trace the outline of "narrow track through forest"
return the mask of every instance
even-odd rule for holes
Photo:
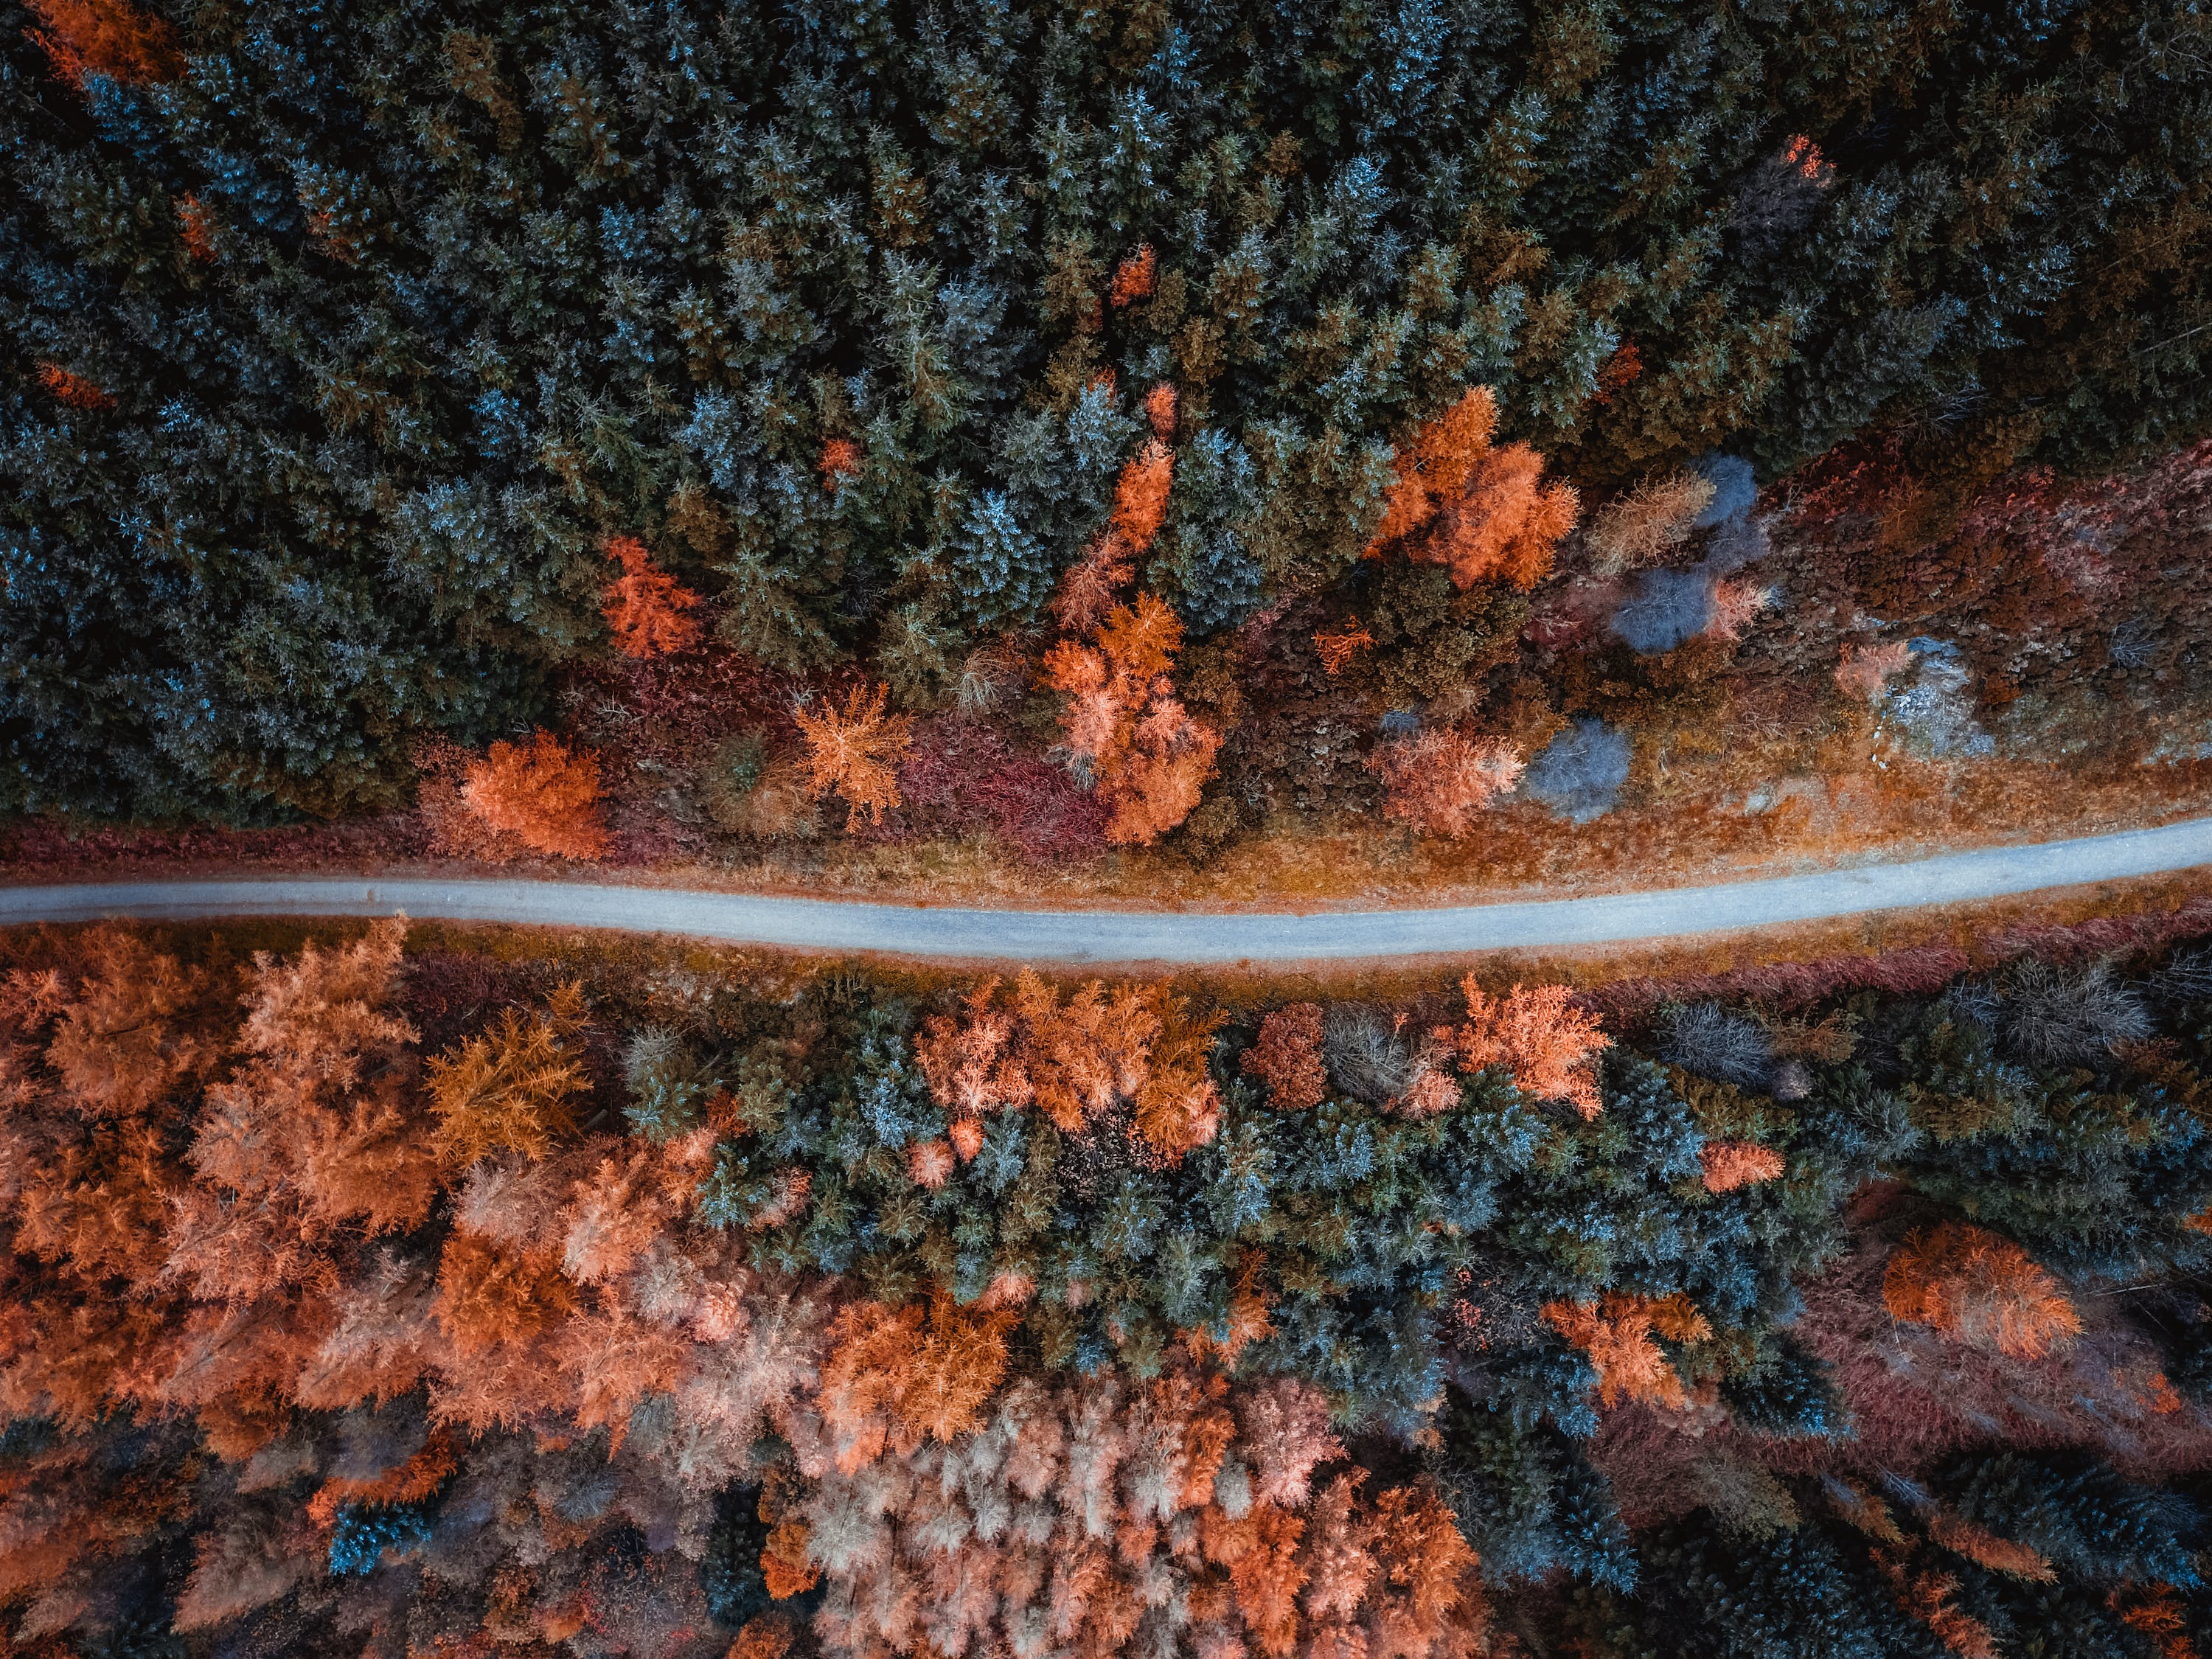
[[[1275,913],[990,909],[747,895],[706,890],[536,880],[332,878],[124,882],[0,888],[0,926],[122,918],[172,920],[252,915],[383,915],[661,933],[798,949],[1029,962],[1206,963],[1375,958],[1600,944],[1760,927],[1929,905],[1975,902],[2050,889],[2172,872],[2212,863],[2212,817],[2142,830],[1754,880],[1553,900],[1447,908]]]

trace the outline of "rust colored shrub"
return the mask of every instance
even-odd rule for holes
[[[1358,651],[1373,647],[1375,642],[1371,635],[1357,618],[1347,618],[1345,629],[1336,633],[1317,632],[1311,637],[1325,672],[1333,678],[1341,672]]]
[[[1126,465],[1117,480],[1110,532],[1130,555],[1141,555],[1150,547],[1164,521],[1173,479],[1173,453],[1158,438],[1147,439],[1139,453]]]
[[[599,775],[597,761],[589,753],[572,751],[550,733],[539,728],[527,745],[495,740],[484,757],[469,763],[460,794],[469,811],[490,828],[539,853],[584,860],[597,860],[605,854],[609,837],[599,814]]]
[[[1707,1141],[1699,1150],[1703,1183],[1707,1191],[1718,1194],[1780,1177],[1787,1167],[1782,1156],[1771,1148],[1747,1141]]]
[[[621,537],[610,539],[605,551],[623,573],[605,585],[602,592],[602,612],[619,651],[626,657],[643,659],[689,648],[699,639],[700,622],[690,614],[700,603],[699,596],[652,564],[649,551],[635,538]]]
[[[1915,1230],[1893,1253],[1883,1276],[1883,1300],[1893,1318],[1929,1326],[1955,1340],[2016,1358],[2037,1358],[2068,1344],[2082,1328],[2080,1318],[2058,1281],[2010,1239],[1967,1224],[1947,1221],[1931,1229]]]
[[[1687,540],[1695,520],[1712,501],[1716,489],[1712,481],[1680,471],[1644,482],[1600,509],[1594,516],[1585,539],[1600,573],[1612,574],[1657,561]]]
[[[1527,445],[1516,443],[1486,454],[1474,469],[1464,496],[1444,510],[1429,537],[1408,546],[1414,561],[1448,566],[1455,586],[1463,590],[1481,580],[1499,577],[1524,592],[1534,586],[1550,569],[1553,548],[1572,530],[1579,511],[1577,494],[1570,484],[1541,485],[1542,457]]]
[[[1132,579],[1133,568],[1127,547],[1119,538],[1111,534],[1097,538],[1083,556],[1064,572],[1050,605],[1055,621],[1066,634],[1079,634],[1092,631],[1109,616],[1115,605],[1117,591]]]
[[[1273,1107],[1283,1111],[1305,1110],[1319,1104],[1328,1092],[1328,1074],[1322,1058],[1323,1013],[1318,1004],[1298,1002],[1270,1012],[1262,1021],[1256,1043],[1242,1056],[1241,1069],[1247,1075],[1258,1077],[1267,1085]]]
[[[1881,698],[1888,679],[1911,665],[1912,653],[1909,644],[1899,642],[1865,647],[1846,644],[1833,677],[1836,685],[1847,695],[1873,701]]]
[[[1988,1570],[2033,1583],[2054,1583],[2057,1576],[2050,1560],[2030,1547],[1998,1537],[1951,1510],[1937,1510],[1925,1518],[1929,1536],[1939,1545]]]
[[[1652,1339],[1655,1334],[1680,1342],[1704,1340],[1712,1334],[1707,1321],[1680,1294],[1660,1299],[1610,1291],[1595,1302],[1553,1302],[1543,1304],[1540,1316],[1566,1342],[1586,1353],[1596,1372],[1601,1403],[1610,1408],[1625,1399],[1672,1408],[1686,1406],[1689,1396],[1680,1378]]]
[[[896,780],[898,764],[911,743],[911,716],[885,714],[888,687],[878,684],[871,694],[858,685],[849,689],[842,712],[827,701],[817,708],[799,708],[793,714],[807,744],[811,792],[817,799],[834,793],[842,796],[848,805],[847,832],[856,830],[864,811],[871,823],[880,823],[884,810],[901,805]]]
[[[177,200],[175,204],[181,239],[190,257],[203,264],[214,264],[219,257],[214,239],[215,225],[213,216],[196,195],[189,193]]]
[[[579,1303],[575,1286],[560,1273],[557,1261],[549,1251],[520,1249],[467,1231],[456,1231],[447,1239],[441,1254],[434,1312],[441,1328],[463,1357],[482,1356],[505,1345],[523,1345],[552,1330],[575,1313]]]
[[[1964,1659],[2001,1659],[2002,1651],[1990,1629],[1956,1606],[1953,1601],[1960,1585],[1955,1575],[1929,1571],[1909,1572],[1902,1559],[1889,1552],[1877,1551],[1872,1554],[1875,1565],[1893,1585],[1899,1608],[1925,1624],[1948,1651]]]
[[[1554,546],[1574,527],[1579,500],[1571,485],[1541,485],[1542,458],[1523,443],[1492,448],[1497,404],[1488,387],[1470,388],[1454,406],[1425,425],[1399,456],[1385,513],[1366,550],[1375,557],[1398,544],[1414,562],[1447,565],[1455,586],[1463,590],[1483,580],[1499,576],[1526,591],[1547,574]]]
[[[1212,769],[1223,739],[1213,729],[1191,718],[1176,696],[1167,672],[1181,641],[1181,624],[1172,611],[1151,593],[1139,593],[1133,606],[1116,606],[1087,645],[1063,640],[1045,658],[1046,683],[1068,697],[1060,718],[1068,750],[1091,767],[1098,792],[1112,810],[1106,838],[1117,845],[1146,845],[1187,818]]]
[[[1599,371],[1593,401],[1600,407],[1609,407],[1621,391],[1641,377],[1644,366],[1639,349],[1633,341],[1625,340],[1607,358]]]
[[[1148,423],[1156,437],[1164,442],[1172,440],[1176,428],[1179,399],[1176,387],[1171,383],[1164,381],[1154,386],[1146,395],[1143,405]]]
[[[1195,807],[1221,746],[1221,734],[1188,714],[1168,675],[1182,636],[1176,614],[1152,594],[1139,592],[1132,605],[1112,605],[1113,593],[1130,579],[1132,562],[1149,546],[1164,520],[1172,482],[1173,458],[1166,445],[1154,437],[1123,467],[1109,528],[1066,575],[1053,604],[1055,617],[1068,632],[1091,631],[1088,642],[1064,638],[1044,658],[1043,683],[1067,696],[1060,720],[1069,754],[1084,767],[1109,812],[1105,839],[1115,845],[1148,845],[1183,822]]]
[[[125,84],[157,84],[173,80],[183,71],[183,58],[173,31],[165,21],[125,0],[26,0],[29,9],[44,27],[25,32],[45,52],[61,77],[82,91],[89,75],[96,74]]]
[[[863,470],[862,453],[857,443],[848,438],[834,437],[825,441],[817,464],[824,488],[835,494],[847,479],[860,477]]]
[[[909,1456],[928,1439],[945,1443],[975,1428],[979,1412],[996,1389],[1006,1365],[1006,1334],[1018,1320],[1012,1311],[978,1313],[960,1310],[939,1292],[929,1304],[894,1308],[875,1302],[861,1302],[842,1310],[830,1333],[830,1348],[822,1368],[819,1398],[840,1470],[848,1474],[890,1450]]]
[[[1153,295],[1157,277],[1157,255],[1152,245],[1144,243],[1121,262],[1115,270],[1108,295],[1109,304],[1117,309]]]
[[[1496,737],[1468,738],[1449,729],[1433,729],[1378,746],[1366,763],[1382,777],[1386,793],[1384,815],[1425,834],[1457,838],[1472,830],[1476,816],[1517,783],[1526,764],[1510,739]]]
[[[1747,579],[1734,579],[1715,582],[1708,599],[1710,618],[1701,637],[1710,641],[1734,641],[1753,618],[1770,608],[1774,601],[1774,590],[1766,584]]]
[[[1612,1044],[1594,1016],[1572,1005],[1565,986],[1515,987],[1501,1000],[1486,996],[1471,973],[1462,982],[1468,1009],[1468,1022],[1455,1030],[1439,1028],[1435,1036],[1455,1049],[1462,1072],[1472,1073],[1493,1066],[1506,1070],[1523,1093],[1571,1103],[1584,1119],[1595,1118],[1601,1109],[1596,1076],[1596,1056]]]
[[[115,398],[94,382],[52,362],[41,361],[37,366],[38,380],[56,399],[68,406],[85,410],[103,410],[115,408]]]

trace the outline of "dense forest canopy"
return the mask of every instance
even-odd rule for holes
[[[634,584],[672,571],[733,647],[785,672],[858,663],[913,708],[946,696],[978,641],[1035,622],[1119,511],[1139,462],[1166,490],[1125,537],[1133,580],[1195,640],[1347,577],[1378,533],[1420,433],[1480,385],[1494,392],[1500,444],[1524,444],[1591,500],[1688,465],[1747,461],[1765,482],[1847,442],[1873,439],[1938,503],[2029,461],[2079,473],[2170,451],[2207,432],[2212,110],[2206,16],[2186,0],[2072,3],[1321,3],[571,4],[12,0],[0,10],[0,806],[238,821],[390,803],[412,787],[411,744],[432,732],[477,744],[544,716],[550,677],[617,638],[672,638],[639,596],[602,604],[613,546]],[[1156,759],[1178,775],[1113,808],[1133,839],[1173,817],[1214,752],[1194,728]]]
[[[963,1656],[1455,1659],[2074,1656],[2187,1659],[2212,1638],[2202,1550],[2212,1533],[2212,951],[2006,962],[1952,981],[1879,961],[1771,976],[1759,1001],[1478,983],[1405,1001],[1215,1006],[1166,984],[908,983],[699,952],[600,957],[556,940],[405,940],[399,922],[250,957],[223,934],[100,928],[14,937],[0,980],[0,1617],[37,1659],[119,1655]]]

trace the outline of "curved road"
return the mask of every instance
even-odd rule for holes
[[[658,932],[785,947],[1036,962],[1218,963],[1376,957],[1606,943],[1764,927],[1923,905],[1966,902],[2212,865],[2212,819],[2196,819],[2157,829],[1774,878],[1573,899],[1442,908],[1280,914],[992,910],[807,899],[564,882],[335,878],[103,884],[0,888],[0,926],[121,917],[150,920],[249,915],[384,915]]]

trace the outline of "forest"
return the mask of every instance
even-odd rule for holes
[[[0,1379],[0,1610],[25,1655],[995,1655],[1375,1659],[1956,1655],[2185,1659],[2212,1644],[2212,945],[2171,939],[2113,951],[2080,934],[1961,971],[1940,951],[1780,969],[1717,996],[1694,982],[1437,984],[1400,1001],[1231,1002],[1169,981],[892,978],[835,963],[688,951],[597,957],[549,934],[421,931],[389,921],[309,935],[112,926],[19,931],[6,938]]]
[[[13,917],[102,915],[79,882],[173,882],[213,875],[525,883],[1020,910],[1432,908],[1882,863],[2212,816],[2212,14],[2175,0],[0,0],[0,892]],[[851,957],[421,918],[64,922],[0,927],[0,1641],[42,1659],[2212,1659],[2212,897],[2169,871],[2164,884],[1605,952],[1179,973]]]
[[[1291,869],[1314,834],[1536,878],[1553,855],[1650,860],[1686,823],[1720,851],[2033,827],[2021,813],[2128,819],[2212,791],[2203,531],[2212,507],[2212,131],[2204,14],[2188,0],[1757,3],[1024,0],[909,8],[864,0],[491,6],[480,0],[8,0],[0,9],[0,811],[19,864],[131,825],[234,857],[287,827],[349,826],[384,857],[769,869],[805,879],[890,868],[899,848],[961,845],[1017,886],[1118,870]]]

